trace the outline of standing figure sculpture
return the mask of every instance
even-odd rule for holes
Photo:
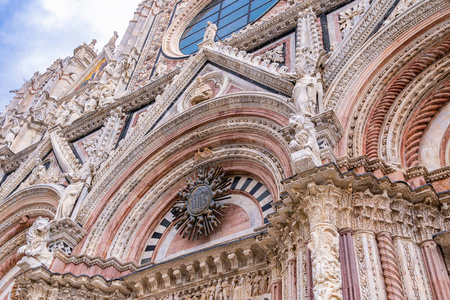
[[[296,75],[297,79],[293,90],[292,99],[295,105],[296,111],[297,113],[301,113],[307,117],[311,117],[317,113],[317,107],[318,101],[321,95],[321,86],[318,81],[317,77],[313,77],[303,70],[303,68],[297,65],[296,70]]]
[[[20,126],[18,122],[17,122],[14,118],[11,125],[7,130],[4,139],[3,144],[9,147],[11,147],[11,146],[20,130]]]
[[[217,31],[218,28],[217,27],[213,22],[209,21],[207,21],[207,25],[206,27],[204,36],[203,41],[214,41]]]
[[[57,211],[55,216],[55,220],[61,220],[59,219],[69,218],[72,212],[74,206],[86,182],[90,182],[94,172],[94,165],[88,160],[79,171],[72,175],[68,174],[64,174],[71,179],[71,183],[66,187],[60,200],[58,206]]]

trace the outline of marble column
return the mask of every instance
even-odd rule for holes
[[[291,256],[287,259],[286,263],[287,275],[287,299],[290,300],[297,300],[297,296],[296,267],[296,260],[295,256]]]
[[[434,299],[439,300],[443,300],[450,299],[450,282],[446,267],[442,256],[441,251],[438,246],[434,241],[430,240],[422,243],[420,247],[421,248],[424,261],[434,298]]]
[[[282,300],[282,282],[281,278],[275,278],[277,279],[273,279],[271,283],[271,299],[274,300]]]
[[[431,289],[428,281],[428,277],[424,265],[424,263],[420,249],[414,242],[409,239],[400,237],[394,237],[393,239],[395,252],[399,262],[399,267],[404,289],[405,289],[406,299],[411,300],[433,299]]]
[[[352,231],[350,229],[340,230],[339,247],[339,252],[341,267],[342,284],[343,298],[345,300],[360,300],[361,298],[358,279],[356,262],[354,246],[353,237]]]
[[[354,236],[358,274],[360,286],[361,299],[370,299],[385,300],[387,297],[380,257],[374,232],[368,231],[355,231]]]
[[[314,300],[320,300],[333,299],[338,300],[342,299],[342,293],[341,266],[339,260],[339,234],[336,226],[336,222],[339,210],[339,204],[342,200],[343,192],[340,187],[336,187],[331,181],[324,185],[317,185],[311,182],[307,185],[308,195],[303,198],[304,210],[308,217],[310,225],[310,233],[311,239],[307,246],[311,252],[313,282],[314,286]]]
[[[403,289],[400,274],[397,257],[396,257],[393,243],[391,234],[387,232],[382,232],[377,235],[378,245],[380,256],[383,272],[387,295],[388,300],[402,300],[406,299]]]

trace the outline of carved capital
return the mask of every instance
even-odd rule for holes
[[[318,223],[329,223],[334,225],[338,222],[339,210],[339,205],[342,201],[343,191],[331,183],[324,185],[317,185],[312,182],[307,185],[307,196],[303,198],[303,210],[309,217],[311,229]]]

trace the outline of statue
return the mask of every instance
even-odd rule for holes
[[[95,45],[97,41],[96,39],[93,39],[89,45],[87,46],[91,49],[94,50],[95,46]]]
[[[95,111],[97,107],[98,104],[96,99],[94,97],[90,97],[86,102],[84,108],[84,114],[90,113]]]
[[[238,285],[236,287],[233,292],[233,300],[242,300],[251,299],[251,286],[248,281],[245,277],[246,276],[241,275]]]
[[[310,119],[302,115],[295,115],[290,118],[290,127],[295,132],[294,137],[290,142],[289,147],[291,154],[291,158],[294,170],[298,173],[308,170],[321,165],[320,152],[316,138],[314,124],[310,120]]]
[[[196,80],[196,86],[194,90],[194,94],[190,100],[191,105],[195,105],[209,99],[213,97],[213,93],[214,94],[212,89],[209,85],[205,83],[203,78],[202,76],[198,76]]]
[[[69,174],[65,174],[65,176],[68,176],[71,182],[65,189],[61,198],[58,205],[57,211],[55,216],[55,220],[58,220],[70,217],[73,208],[84,186],[87,181],[89,182],[95,172],[94,165],[89,161],[84,164],[82,168],[73,175]]]
[[[157,66],[155,69],[154,78],[155,79],[157,79],[165,75],[167,72],[168,67],[167,66],[164,61],[161,61]]]
[[[63,104],[59,110],[60,111],[62,111],[59,116],[56,120],[55,124],[58,125],[64,126],[69,123],[69,122],[71,115],[70,109],[67,104]]]
[[[295,105],[296,111],[297,113],[301,113],[308,117],[315,115],[317,111],[316,107],[318,99],[318,81],[316,77],[312,77],[299,66],[297,66],[296,69],[297,78],[296,83],[293,90],[292,99]]]
[[[14,119],[10,122],[12,123],[10,127],[6,130],[6,133],[4,139],[3,144],[9,147],[11,147],[11,146],[20,130],[20,126],[18,121]]]
[[[27,180],[21,184],[21,187],[26,187],[31,186],[40,182],[41,179],[44,178],[46,170],[45,166],[43,165],[41,159],[36,157],[35,162],[35,167],[32,171]]]
[[[214,42],[215,37],[217,32],[217,27],[213,22],[209,21],[207,21],[207,25],[206,27],[204,36],[203,41],[210,41]]]
[[[31,227],[29,229],[26,234],[26,240],[27,244],[19,248],[18,251],[19,254],[25,254],[25,256],[16,264],[24,270],[37,267],[43,265],[49,267],[51,263],[53,258],[47,247],[47,243],[49,239],[49,218],[38,217]]]
[[[99,106],[103,107],[115,101],[114,97],[114,93],[115,87],[111,79],[109,79],[106,85],[104,85],[101,89],[101,94]]]

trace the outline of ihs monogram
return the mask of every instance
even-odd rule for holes
[[[174,216],[175,227],[184,238],[186,237],[191,240],[198,239],[202,236],[206,236],[212,232],[220,223],[216,215],[224,216],[223,215],[227,206],[219,202],[230,198],[229,187],[231,183],[231,179],[225,177],[225,171],[220,167],[212,167],[207,166],[198,168],[197,173],[192,177],[186,177],[186,187],[177,193],[181,199],[175,203],[179,205],[174,207],[171,211]]]

